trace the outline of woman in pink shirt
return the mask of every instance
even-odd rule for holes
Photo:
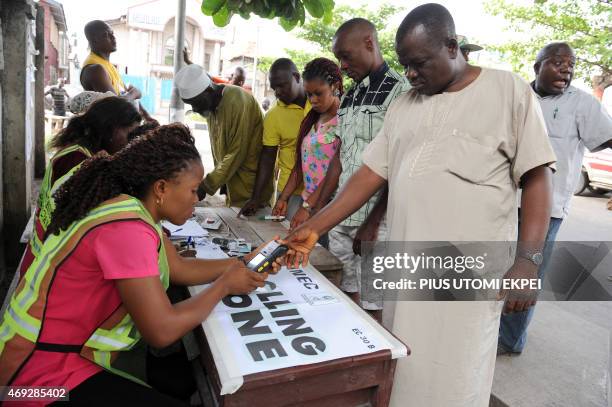
[[[308,219],[312,207],[317,201],[320,191],[319,187],[326,176],[330,162],[336,154],[340,144],[340,140],[336,133],[337,113],[343,88],[341,71],[337,64],[326,58],[316,58],[307,64],[302,75],[304,82],[304,88],[311,104],[312,109],[303,120],[299,131],[296,154],[296,164],[273,210],[272,215],[285,216],[287,211],[287,202],[297,187],[303,182],[304,186],[302,194],[303,204],[293,217],[291,221],[291,229],[295,228]]]
[[[159,223],[163,219],[181,225],[192,215],[194,204],[198,201],[197,188],[204,175],[203,166],[188,129],[181,124],[171,124],[146,134],[113,156],[101,153],[86,161],[80,170],[61,187],[56,196],[56,206],[41,253],[24,275],[0,326],[0,386],[63,386],[69,389],[70,405],[104,406],[117,405],[156,405],[171,406],[184,404],[154,389],[138,383],[131,373],[115,364],[124,355],[132,355],[141,335],[149,345],[159,348],[170,345],[200,324],[223,297],[247,293],[263,285],[267,275],[251,272],[238,259],[206,260],[181,258],[162,232]],[[212,283],[207,290],[188,300],[171,305],[166,292],[169,282],[178,285],[193,285]],[[42,401],[18,405],[46,405]],[[127,372],[133,380],[120,376]]]

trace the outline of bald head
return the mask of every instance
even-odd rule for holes
[[[285,104],[295,103],[300,100],[304,100],[304,92],[301,80],[301,76],[296,66],[292,60],[288,58],[279,58],[273,62],[270,68],[269,75],[270,87],[275,91],[275,97]]]
[[[456,37],[454,21],[449,11],[441,5],[434,3],[430,3],[414,8],[404,19],[398,29],[396,36],[396,48],[400,45],[405,36],[416,31],[424,32],[427,36],[428,41],[430,46],[438,48],[444,45],[448,45],[449,40],[454,39],[456,42]]]
[[[103,34],[106,30],[110,28],[106,22],[99,20],[93,20],[86,24],[84,28],[84,32],[87,39],[90,42],[94,41],[99,35]]]
[[[535,82],[535,90],[540,96],[557,95],[562,94],[570,85],[573,78],[574,70],[576,59],[573,49],[567,43],[561,42],[555,42],[547,45],[538,52],[534,66],[534,70],[536,75]]]
[[[240,86],[241,88],[244,84],[246,79],[246,73],[245,69],[239,66],[237,66],[234,71],[230,79],[230,83],[236,86]]]
[[[561,52],[566,53],[574,54],[572,47],[568,44],[564,42],[554,42],[548,44],[541,49],[538,53],[536,57],[535,64],[540,65],[544,60]]]
[[[354,18],[345,22],[337,29],[335,34],[334,39],[344,35],[350,35],[355,33],[371,35],[377,40],[377,33],[376,28],[373,23],[363,18]]]
[[[434,95],[445,91],[465,78],[466,72],[470,69],[460,52],[456,37],[454,22],[448,10],[439,4],[430,3],[415,8],[405,17],[400,26],[396,35],[396,50],[398,57],[398,62],[404,67],[406,75],[414,90],[421,94],[428,95]]]
[[[99,20],[93,20],[86,24],[84,28],[84,32],[92,51],[100,53],[110,53],[116,51],[116,42],[113,31],[109,25],[103,21]]]
[[[291,59],[287,58],[279,58],[273,62],[270,68],[270,75],[274,74],[281,71],[285,71],[291,73],[300,73],[295,64]]]
[[[332,47],[332,51],[340,63],[341,68],[344,73],[356,82],[360,81],[378,68],[384,62],[382,58],[378,41],[376,27],[368,20],[361,18],[354,18],[342,24],[337,30],[333,38]]]

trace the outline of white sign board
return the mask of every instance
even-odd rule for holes
[[[265,287],[245,296],[228,297],[218,304],[206,321],[202,323],[221,381],[221,394],[232,394],[241,387],[244,375],[366,354],[386,349],[390,350],[393,358],[407,356],[407,348],[379,325],[314,268],[310,265],[302,269],[291,270],[284,268],[276,275],[270,276]],[[190,293],[194,295],[204,290],[206,286],[190,287]]]

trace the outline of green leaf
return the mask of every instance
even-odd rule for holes
[[[323,20],[322,18],[323,24],[327,25],[332,24],[333,20],[333,9],[330,9],[326,10],[323,16]]]
[[[319,0],[325,12],[329,12],[333,11],[335,5],[334,0]]]
[[[282,13],[277,13],[284,17],[288,20],[294,20],[294,14],[295,10],[293,0],[292,0],[287,2],[287,3],[283,8],[283,9]]]
[[[298,20],[289,20],[283,17],[279,17],[279,23],[284,30],[288,32],[292,30],[297,26]]]
[[[320,18],[324,16],[325,10],[323,6],[320,1],[321,0],[303,0],[303,3],[306,9],[309,13],[311,15],[316,18]]]
[[[300,3],[297,5],[296,12],[296,17],[299,22],[299,23],[302,27],[305,21],[305,11],[304,7],[302,3]]]
[[[220,27],[224,27],[228,25],[233,15],[233,12],[229,11],[226,6],[223,6],[218,12],[213,15],[213,21],[216,26]]]
[[[226,7],[231,11],[237,11],[241,8],[242,4],[242,0],[227,0]]]
[[[226,1],[227,0],[203,0],[202,2],[201,9],[202,13],[208,16],[212,16],[221,10],[221,8],[225,5]]]

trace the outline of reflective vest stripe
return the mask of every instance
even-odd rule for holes
[[[26,316],[20,315],[17,313],[11,302],[11,306],[7,310],[6,316],[8,317],[6,322],[22,336],[30,340],[36,341],[37,338],[40,331],[40,321],[38,321],[33,318],[29,317],[30,321],[26,321]]]
[[[96,333],[94,333],[89,339],[86,343],[86,346],[93,347],[100,350],[104,351],[108,351],[113,350],[120,348],[124,348],[132,344],[132,340],[128,341],[121,341],[113,338],[109,335],[104,336]]]
[[[44,256],[36,259],[30,267],[36,265],[36,269],[31,277],[26,273],[24,279],[27,284],[22,291],[18,292],[17,297],[19,300],[19,307],[24,308],[29,308],[35,298],[35,293],[38,292],[43,275],[43,271],[47,269],[49,265],[49,259],[54,257],[58,252],[74,234],[78,230],[82,227],[84,223],[89,221],[96,222],[91,217],[101,216],[113,212],[123,212],[131,209],[136,211],[140,209],[139,205],[132,203],[127,204],[117,204],[95,210],[91,212],[87,217],[80,221],[73,223],[52,248],[47,251]]]
[[[48,228],[55,205],[52,196],[59,188],[65,182],[80,168],[81,163],[78,164],[57,180],[51,186],[53,167],[56,160],[60,158],[76,151],[81,151],[86,157],[91,157],[92,153],[86,148],[79,145],[72,145],[57,152],[51,159],[44,176],[41,186],[37,205],[39,209],[38,219],[44,232]],[[35,230],[29,242],[32,253],[36,258],[42,248],[42,242]]]
[[[7,383],[35,348],[41,334],[42,319],[47,302],[47,296],[57,269],[62,263],[75,249],[86,234],[97,226],[115,221],[140,220],[145,222],[155,229],[160,239],[160,245],[158,249],[158,264],[162,285],[166,290],[169,279],[169,270],[160,226],[155,223],[140,201],[132,197],[123,195],[104,203],[81,220],[73,223],[67,230],[55,235],[49,236],[43,247],[43,256],[36,259],[20,283],[0,326],[0,371],[5,370],[0,376],[1,386]],[[111,316],[106,319],[82,346],[80,352],[82,357],[89,359],[110,371],[143,384],[143,382],[110,366],[118,352],[132,349],[139,340],[140,335],[124,306],[120,305]],[[60,343],[48,345],[63,349],[65,344]],[[6,355],[1,352],[10,350]]]

